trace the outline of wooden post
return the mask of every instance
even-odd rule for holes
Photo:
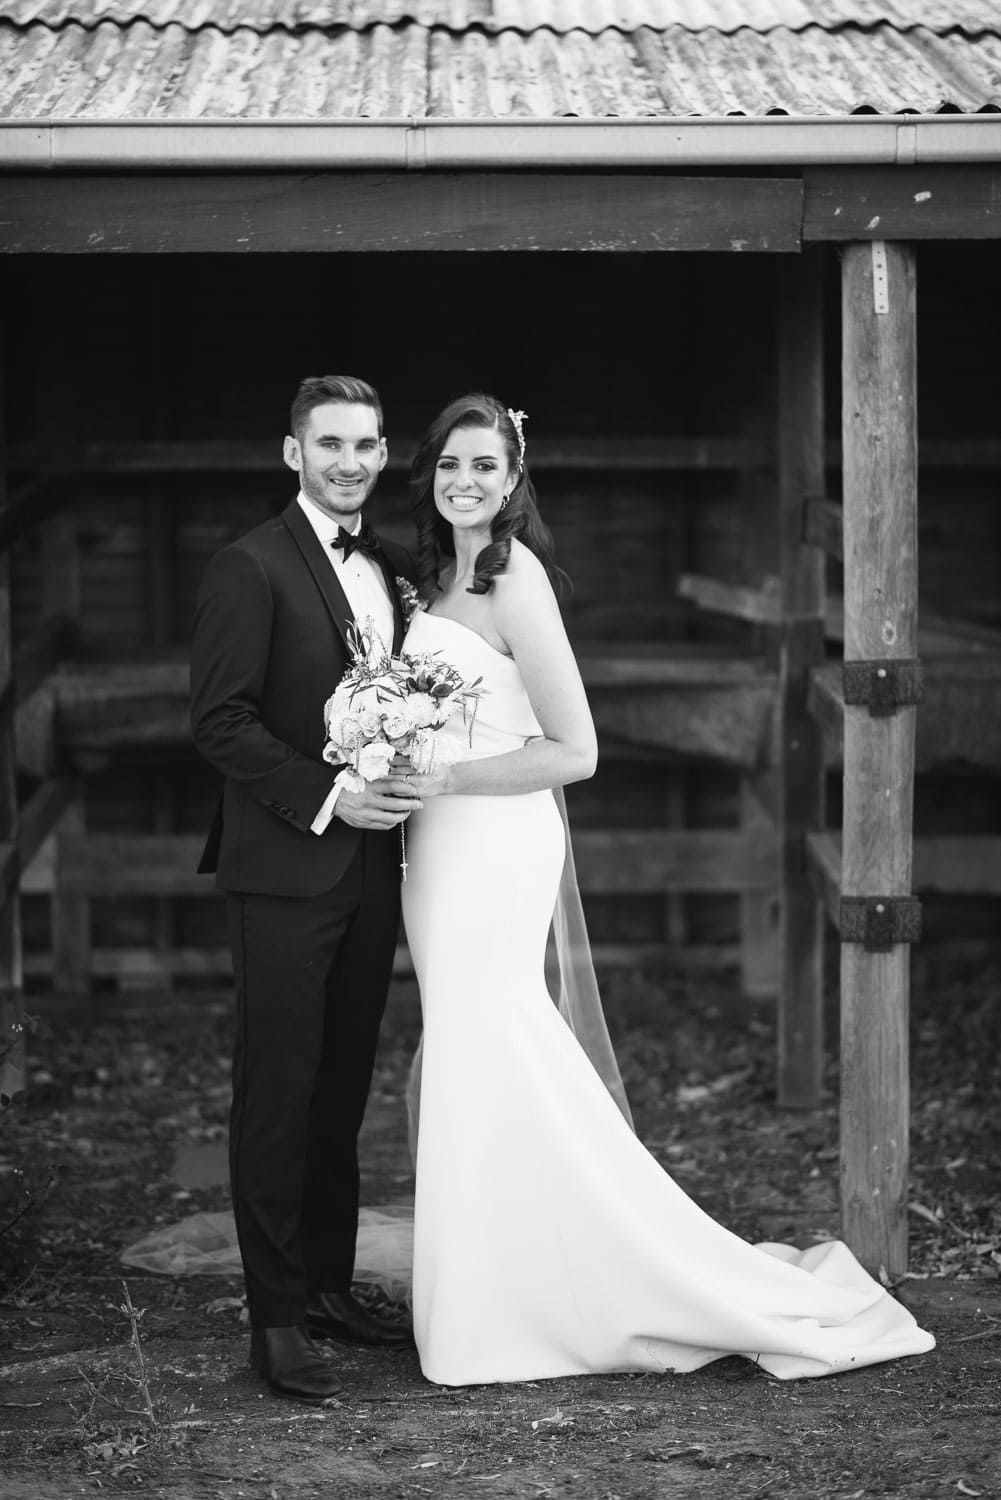
[[[779,988],[778,927],[778,889],[767,891],[744,891],[739,897],[741,990],[745,997],[755,999],[775,998]],[[739,490],[743,520],[743,545],[746,583],[754,590],[765,592],[774,585],[777,542],[775,473],[760,466],[748,466],[741,475]],[[739,819],[741,828],[770,834],[775,827],[773,790],[774,770],[770,767],[740,776]],[[743,437],[770,445],[774,428],[774,396],[766,383],[761,383],[745,395],[740,432]],[[751,629],[757,654],[771,655],[775,631],[769,624],[757,623]]]
[[[874,242],[847,244],[842,259],[845,636],[845,662],[916,657],[917,564],[916,267],[912,245]],[[907,1245],[909,949],[899,942],[885,952],[872,952],[857,943],[843,943],[841,969],[841,1159],[843,1236],[869,1270],[896,1276],[906,1271]],[[850,896],[898,896],[910,893],[915,709],[909,706],[875,718],[865,705],[846,705],[844,719],[844,815],[841,891]]]
[[[776,891],[742,892],[740,896],[740,949],[741,989],[744,996],[750,999],[774,999],[777,991],[777,970]],[[774,821],[763,799],[767,796],[768,780],[764,775],[740,777],[740,825],[742,830],[769,835],[774,827]]]
[[[779,987],[777,1068],[777,1099],[781,1106],[811,1108],[820,1104],[823,1060],[823,910],[806,876],[805,835],[824,826],[823,733],[807,709],[808,670],[824,655],[824,556],[819,548],[803,544],[805,496],[824,493],[824,461],[822,251],[814,248],[780,266],[778,379],[779,543],[782,620],[779,630],[779,674],[775,758],[778,767],[777,808],[780,844]]]
[[[76,781],[74,798],[61,819],[57,834],[50,910],[53,986],[56,995],[64,999],[79,999],[89,992],[91,953],[91,927],[90,900],[85,896],[60,891],[61,837],[83,834],[86,822],[85,790],[82,781]],[[82,607],[82,583],[77,512],[65,509],[46,521],[42,534],[42,583],[41,610],[43,618],[62,618],[68,622],[67,647],[72,652],[79,648]]]
[[[24,1008],[19,896],[16,884],[7,894],[6,880],[0,880],[0,1108],[4,1107],[24,1086]],[[11,634],[10,563],[8,550],[0,548],[0,872],[5,872],[8,858],[15,859],[19,830],[16,775],[15,704]],[[5,469],[0,463],[0,501],[3,497]],[[0,380],[0,412],[2,408],[2,384]]]
[[[686,894],[678,891],[668,891],[665,897],[665,935],[672,957],[677,958],[683,954],[688,942],[688,915]],[[686,825],[687,779],[684,766],[668,767],[665,797],[665,814],[667,827],[672,830],[683,829]]]

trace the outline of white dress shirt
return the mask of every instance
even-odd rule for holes
[[[382,570],[370,556],[356,548],[347,560],[342,549],[334,548],[332,544],[338,533],[339,524],[299,491],[298,502],[317,537],[346,597],[354,618],[360,623],[369,617],[376,632],[391,651],[394,632],[394,615],[393,606]],[[319,835],[325,831],[331,819],[340,789],[335,784],[311,824],[311,831]],[[361,529],[361,516],[357,515],[353,526],[344,528],[354,535]],[[330,692],[334,691],[337,683],[331,683]]]

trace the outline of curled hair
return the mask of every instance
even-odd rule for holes
[[[375,411],[380,438],[383,430],[383,413],[379,396],[372,386],[357,377],[349,376],[326,375],[306,378],[301,382],[291,405],[291,433],[301,442],[312,410],[318,406],[330,403],[355,404],[369,406]]]
[[[558,596],[568,579],[555,563],[552,536],[540,517],[533,484],[523,459],[517,433],[508,411],[491,395],[476,393],[455,399],[432,421],[420,442],[412,464],[410,484],[417,535],[418,586],[422,599],[429,602],[437,590],[442,558],[456,556],[452,528],[434,505],[434,484],[437,462],[451,432],[458,428],[484,428],[499,432],[511,471],[518,476],[507,505],[496,513],[490,525],[491,540],[475,558],[473,582],[466,591],[475,594],[489,593],[495,577],[507,568],[513,536],[518,538],[541,561]]]

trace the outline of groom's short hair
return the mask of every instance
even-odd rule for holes
[[[380,438],[382,436],[383,420],[382,406],[376,390],[366,382],[356,377],[341,375],[326,375],[303,379],[293,400],[291,408],[291,430],[296,439],[301,441],[310,413],[315,407],[330,403],[356,404],[369,406],[375,411]]]

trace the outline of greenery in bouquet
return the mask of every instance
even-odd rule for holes
[[[327,738],[323,753],[325,761],[344,766],[337,781],[351,791],[361,791],[366,783],[387,775],[396,757],[404,757],[416,773],[426,774],[451,753],[439,739],[439,731],[460,712],[471,737],[482,679],[467,683],[458,671],[437,652],[391,654],[369,620],[353,627],[349,636],[352,664],[323,708]]]

